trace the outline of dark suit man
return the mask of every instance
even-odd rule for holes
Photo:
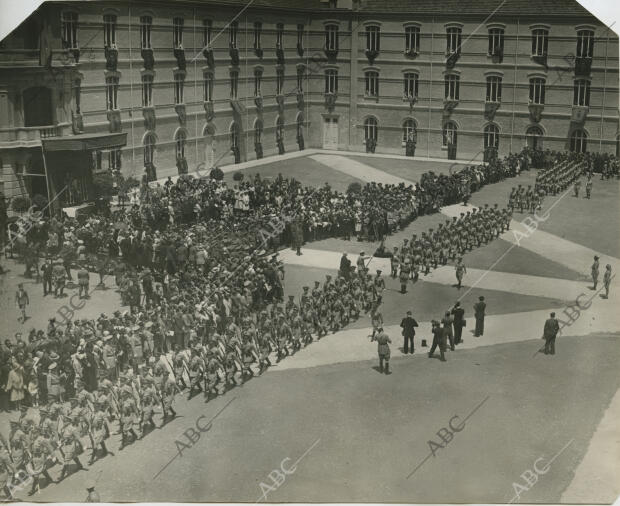
[[[474,335],[477,337],[482,336],[484,332],[484,323],[486,304],[484,301],[484,296],[480,296],[479,301],[474,305],[475,319],[476,322]]]
[[[454,334],[452,328],[452,318],[448,310],[445,314],[444,318],[442,318],[441,323],[445,331],[451,349],[453,352],[455,348],[454,344]]]
[[[348,280],[350,279],[351,267],[351,263],[350,258],[349,260],[346,252],[342,255],[340,262],[340,274],[344,279]]]
[[[464,324],[464,309],[460,306],[460,302],[457,301],[451,311],[451,314],[453,318],[453,323],[455,340],[455,344],[458,344],[462,342],[462,331]]]
[[[441,327],[439,322],[433,319],[432,324],[433,341],[431,348],[429,352],[429,358],[432,358],[434,352],[437,347],[439,347],[440,353],[440,360],[445,362],[446,334],[445,330]]]
[[[409,349],[409,343],[411,348],[411,354],[415,353],[414,352],[414,345],[415,327],[419,327],[417,322],[412,316],[412,312],[407,310],[406,316],[401,322],[400,326],[402,327],[402,334],[404,337],[404,353],[407,354]]]
[[[52,292],[52,279],[53,265],[48,257],[41,268],[43,283],[44,296]]]
[[[545,340],[545,344],[544,353],[554,355],[555,353],[555,341],[557,334],[560,330],[558,322],[555,317],[555,312],[550,312],[550,318],[546,320],[544,327],[543,333],[543,337]]]

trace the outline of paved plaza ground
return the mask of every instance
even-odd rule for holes
[[[344,330],[321,339],[270,369],[267,373],[206,404],[201,397],[177,402],[180,417],[119,453],[115,435],[109,446],[115,454],[33,496],[34,501],[82,501],[84,480],[94,478],[103,501],[284,501],[435,502],[610,503],[620,493],[620,444],[616,428],[620,407],[618,362],[620,358],[617,280],[613,281],[609,300],[590,289],[589,272],[593,254],[601,256],[601,266],[610,263],[617,274],[620,268],[619,234],[620,190],[617,180],[595,182],[591,201],[569,195],[545,198],[539,229],[517,242],[513,230],[527,231],[520,222],[526,215],[515,214],[511,230],[491,243],[464,256],[468,272],[460,292],[455,286],[454,267],[449,265],[425,275],[402,296],[397,281],[388,279],[383,314],[392,343],[392,375],[377,372],[376,344],[369,342],[370,320],[365,315]],[[242,169],[247,175],[259,173],[264,177],[292,176],[309,185],[329,184],[343,192],[351,181],[416,182],[423,171],[448,172],[451,163],[314,153],[303,157]],[[372,253],[379,244],[329,239],[305,245],[302,257],[287,249],[279,253],[286,266],[285,293],[299,296],[302,286],[335,274],[342,251]],[[43,328],[66,300],[43,298],[41,285],[26,281],[31,297],[30,318],[24,326],[18,323],[13,297],[23,266],[5,261],[11,271],[0,279],[0,307],[3,317],[3,338],[31,327]],[[447,355],[447,363],[428,358],[420,340],[431,341],[430,322],[458,301],[462,300],[467,320],[463,345]],[[506,204],[511,186],[533,184],[535,172],[485,187],[473,195],[470,205]],[[423,231],[466,209],[458,204],[419,219],[386,240],[387,247],[400,246],[404,238]],[[119,308],[119,296],[112,287],[96,291],[74,318],[92,317]],[[543,323],[553,309],[568,323],[558,339],[556,356],[539,354]],[[420,323],[414,355],[404,356],[398,323],[409,308]],[[216,415],[210,430],[179,456],[177,440],[187,444],[184,434],[203,414],[207,421]],[[485,295],[489,310],[484,337],[472,336],[472,307],[479,295]],[[540,458],[551,461],[548,471],[529,486],[521,476]],[[592,304],[568,321],[562,311],[583,294]],[[291,471],[278,487],[270,479],[283,463]],[[372,259],[370,268],[390,272],[385,259]],[[450,421],[462,429],[445,436]],[[441,445],[432,456],[428,446],[431,440]],[[6,427],[8,415],[0,414],[0,422]]]

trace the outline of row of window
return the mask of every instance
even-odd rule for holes
[[[62,17],[62,36],[65,47],[78,48],[78,15],[74,12],[63,12]],[[549,32],[548,28],[536,28],[531,31],[531,56],[546,56],[548,52]],[[577,30],[577,40],[576,57],[593,58],[594,31],[587,29]],[[454,26],[446,28],[446,54],[460,53],[462,42],[462,28]],[[116,44],[117,15],[107,13],[103,18],[104,46],[110,47]],[[404,35],[405,53],[418,53],[420,44],[420,26],[406,26]],[[493,27],[488,30],[488,55],[495,55],[504,48],[504,28]],[[339,26],[334,24],[327,24],[325,28],[325,49],[329,51],[339,51]],[[366,50],[370,52],[380,52],[380,26],[370,25],[366,27]],[[142,48],[151,48],[151,37],[153,20],[151,16],[140,16],[140,39]],[[178,48],[183,47],[184,19],[179,16],[172,19],[173,35],[173,47]],[[203,46],[207,47],[212,43],[213,21],[206,18],[203,22]],[[230,48],[237,48],[238,32],[239,26],[237,21],[233,21],[228,26],[229,44]],[[263,28],[262,22],[254,22],[254,49],[262,49],[261,37]],[[276,49],[283,49],[284,24],[278,23],[276,27]],[[303,49],[304,24],[297,24],[297,47]]]
[[[485,149],[492,148],[499,149],[500,134],[498,126],[494,124],[487,124],[483,130],[483,145]],[[455,122],[447,121],[442,128],[442,145],[445,149],[458,143],[458,128]],[[576,152],[585,152],[587,148],[587,133],[582,129],[575,129],[569,137],[570,150]],[[377,143],[379,129],[377,119],[369,116],[364,122],[364,142],[371,140]],[[149,132],[145,137],[144,144],[144,161],[145,165],[154,163],[154,155],[156,147],[156,136]],[[174,136],[176,158],[185,158],[185,154],[187,142],[187,133],[183,130],[179,130]],[[414,119],[406,119],[402,125],[402,142],[405,143],[409,140],[413,139],[417,130]],[[526,135],[529,144],[540,147],[543,134],[539,127],[535,126],[528,128]],[[234,121],[229,128],[230,142],[230,147],[235,148],[239,146],[239,135],[240,129]],[[254,143],[262,143],[263,123],[258,119],[254,126]],[[280,115],[276,121],[276,140],[284,140],[284,120]],[[303,118],[298,116],[297,125],[297,137],[303,135]],[[120,166],[120,156],[115,156],[115,165]]]
[[[580,106],[590,106],[590,81],[586,79],[575,79],[574,84],[574,96],[573,105]],[[486,102],[501,102],[502,90],[502,78],[498,76],[488,76],[486,80]],[[531,78],[530,82],[529,97],[530,102],[541,105],[545,103],[545,88],[546,82],[544,78]],[[448,100],[459,100],[460,82],[460,76],[453,74],[447,74],[444,79],[445,90],[444,98]],[[365,76],[365,95],[374,98],[379,98],[379,73],[375,71],[366,71]],[[404,98],[418,97],[418,75],[414,73],[405,73],[404,78]],[[326,74],[326,92],[328,85],[328,78]]]
[[[576,79],[574,83],[573,106],[590,106],[590,82],[585,79]],[[529,102],[538,105],[544,105],[546,84],[545,78],[530,78],[529,91]],[[500,103],[502,95],[502,78],[498,76],[488,76],[486,83],[486,102],[495,103]],[[444,94],[444,99],[458,101],[460,97],[460,76],[452,74],[447,74],[444,80],[445,89]],[[117,102],[119,82],[118,76],[108,76],[106,82],[107,110],[117,109]],[[405,73],[404,78],[404,87],[403,94],[404,98],[418,98],[419,84],[418,74],[413,73]],[[375,71],[367,71],[365,75],[365,96],[379,98],[379,74]],[[152,106],[153,88],[153,74],[143,74],[142,79],[142,107]],[[184,104],[185,73],[179,72],[174,74],[174,104]],[[328,69],[325,73],[325,93],[338,93],[338,73],[336,69]],[[214,79],[212,73],[206,72],[204,76],[203,85],[203,101],[210,101],[214,100]],[[239,72],[235,71],[230,71],[230,99],[238,99]],[[257,70],[254,75],[254,97],[261,97],[262,71]],[[284,90],[284,72],[281,68],[276,71],[276,94],[281,95]],[[297,75],[297,92],[303,92],[304,73],[301,69]]]
[[[531,56],[546,56],[548,52],[549,29],[544,28],[536,28],[531,31]],[[584,29],[577,31],[577,40],[576,57],[593,58],[594,33],[592,30]],[[488,29],[488,55],[491,56],[503,53],[505,33],[504,28],[494,27]],[[446,27],[446,54],[459,54],[462,43],[462,28],[455,26]],[[419,26],[406,26],[405,31],[405,53],[419,53],[420,30]],[[380,27],[376,25],[368,25],[365,33],[366,43],[366,51],[378,54],[380,50]],[[332,35],[326,35],[326,47],[330,48],[329,42],[334,39],[333,33],[337,34],[338,26],[329,24],[326,28],[326,33]]]
[[[492,124],[487,124],[483,130],[483,144],[485,149],[490,148],[498,149],[500,136],[498,125]],[[457,143],[458,127],[454,121],[447,121],[442,128],[442,146],[446,148]],[[587,133],[582,129],[576,129],[571,134],[569,138],[570,144],[570,150],[576,152],[585,152],[587,148]],[[368,117],[364,122],[363,126],[364,130],[364,142],[372,140],[376,143],[378,140],[378,133],[379,129],[377,119],[373,117]],[[527,129],[526,135],[529,144],[540,147],[543,134],[542,130],[538,126],[534,126]],[[413,119],[406,119],[402,125],[402,142],[404,143],[413,138],[414,133],[417,130]],[[535,142],[529,142],[531,137]]]
[[[144,140],[144,162],[145,166],[154,163],[154,158],[157,141],[154,133],[147,133]],[[187,133],[183,130],[178,130],[174,137],[175,147],[175,155],[177,159],[185,158],[187,142]],[[230,147],[235,148],[239,147],[239,142],[240,128],[234,121],[229,128],[230,142]],[[284,132],[285,126],[284,119],[279,115],[276,121],[276,140],[284,140]],[[262,121],[257,120],[254,126],[254,143],[262,143],[263,127]],[[303,116],[298,116],[296,127],[298,137],[303,135]]]

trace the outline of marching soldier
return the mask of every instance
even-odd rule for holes
[[[593,185],[592,178],[593,177],[589,176],[585,187],[586,191],[586,195],[585,198],[590,199],[591,197],[591,193]]]
[[[61,460],[63,464],[60,477],[58,481],[62,481],[66,476],[69,470],[69,467],[72,462],[75,462],[80,470],[85,469],[79,459],[79,455],[83,452],[83,447],[79,438],[79,416],[74,416],[71,420],[71,424],[64,428],[61,436],[59,450],[61,456]]]
[[[189,371],[190,385],[189,389],[188,400],[191,399],[196,389],[202,391],[201,383],[203,378],[204,368],[204,363],[200,355],[200,351],[197,347],[192,350],[192,357],[189,364]]]
[[[48,469],[52,463],[53,458],[54,448],[50,440],[42,434],[39,427],[32,427],[31,432],[32,443],[30,453],[30,461],[26,466],[26,470],[33,480],[31,489],[28,495],[33,495],[36,491],[40,489],[40,476],[43,475],[46,479],[48,483],[53,483],[54,481],[49,474]]]
[[[391,269],[391,277],[395,279],[398,275],[399,264],[398,249],[397,247],[394,247],[394,250],[390,259]]]
[[[460,290],[464,274],[466,274],[466,269],[463,263],[462,262],[462,258],[459,258],[455,267],[457,282],[457,289],[459,289]]]
[[[407,287],[408,281],[411,275],[411,270],[410,261],[407,257],[404,262],[401,266],[400,271],[399,278],[401,286],[401,293],[403,294],[407,293]]]
[[[383,292],[386,288],[385,281],[381,276],[382,270],[376,270],[376,275],[373,281],[374,292],[374,296],[376,301],[381,301]]]
[[[174,380],[170,376],[168,369],[164,367],[163,370],[163,379],[164,379],[162,391],[163,423],[165,424],[170,416],[174,418],[178,415],[173,408],[175,393],[180,392]]]

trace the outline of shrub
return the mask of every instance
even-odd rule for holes
[[[112,175],[108,172],[93,175],[93,186],[95,198],[110,199],[114,192],[114,183]]]
[[[223,171],[219,168],[218,167],[214,167],[210,172],[210,178],[216,180],[216,181],[220,181],[223,179],[224,175]]]
[[[33,197],[32,202],[38,209],[38,210],[42,210],[45,209],[48,204],[48,200],[46,196],[39,194],[37,194]]]
[[[350,183],[347,189],[347,193],[349,194],[356,193],[360,193],[362,189],[361,183],[357,182],[354,182]]]
[[[11,205],[12,210],[16,212],[21,213],[26,212],[30,208],[31,204],[30,197],[21,195],[23,196],[18,196],[13,198]]]
[[[233,175],[233,180],[239,182],[243,180],[244,178],[244,174],[240,172],[235,172]]]

